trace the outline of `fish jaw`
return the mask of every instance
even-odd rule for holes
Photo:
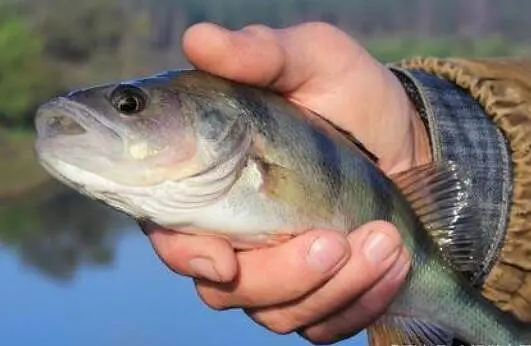
[[[97,113],[82,105],[62,97],[58,97],[41,106],[37,112],[35,123],[37,131],[36,152],[39,160],[47,163],[46,167],[53,167],[56,162],[61,161],[65,158],[73,162],[83,163],[88,161],[84,156],[89,152],[97,162],[92,162],[90,165],[101,168],[110,165],[112,160],[118,160],[123,146],[123,142],[120,136],[112,127],[105,123]]]
[[[38,109],[35,119],[35,124],[39,140],[44,141],[71,136],[89,134],[93,136],[99,135],[99,140],[104,140],[106,144],[110,144],[114,140],[120,140],[120,129],[93,110],[78,102],[72,101],[65,97],[57,97],[47,102]]]
[[[148,219],[162,226],[173,228],[188,225],[201,224],[204,220],[207,212],[218,204],[228,192],[238,177],[242,158],[237,158],[227,166],[217,170],[212,170],[207,174],[174,181],[165,181],[156,185],[144,186],[134,186],[124,185],[51,156],[42,155],[41,162],[43,166],[52,176],[81,193],[91,198],[102,202],[137,219]]]
[[[176,95],[168,102],[161,104],[160,99],[169,99],[169,95],[157,95],[156,102],[148,102],[152,106],[141,114],[123,114],[113,105],[112,94],[125,88],[141,89],[132,85],[110,84],[72,92],[66,95],[52,99],[38,108],[35,120],[37,138],[35,147],[37,156],[47,169],[53,169],[58,161],[79,167],[83,171],[91,172],[119,184],[133,186],[148,186],[158,184],[166,180],[179,178],[199,173],[203,169],[204,164],[198,154],[198,141],[187,117],[180,107],[180,97]],[[75,175],[68,178],[75,182]]]
[[[146,219],[166,228],[175,230],[182,233],[211,234],[226,238],[237,248],[257,247],[280,242],[284,236],[278,236],[277,231],[282,225],[278,220],[258,217],[247,207],[245,197],[239,199],[238,194],[250,194],[261,199],[257,194],[262,182],[259,171],[252,168],[248,161],[248,151],[251,145],[251,135],[246,135],[230,156],[224,161],[201,172],[184,178],[164,181],[158,184],[146,186],[135,186],[122,184],[62,160],[52,154],[43,152],[40,158],[43,165],[54,177],[83,194],[100,201],[137,219]],[[238,213],[244,209],[243,215]]]

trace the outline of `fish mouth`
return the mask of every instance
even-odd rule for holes
[[[114,126],[93,110],[80,103],[73,101],[63,97],[59,97],[50,101],[39,108],[35,120],[37,133],[39,140],[51,140],[68,137],[82,136],[88,134],[117,139],[121,138],[117,130]]]
[[[36,150],[38,156],[42,158],[47,157],[54,157],[68,160],[70,158],[80,161],[79,154],[83,152],[109,157],[119,158],[123,150],[124,136],[119,133],[118,129],[103,116],[92,109],[82,104],[63,97],[59,97],[46,103],[38,109],[35,119],[35,125],[37,133]]]
[[[66,98],[60,97],[50,101],[39,108],[35,118],[35,124],[37,135],[35,149],[38,160],[53,175],[60,173],[56,171],[62,163],[78,167],[83,170],[95,173],[108,170],[123,156],[124,138],[104,116],[84,105]]]
[[[104,115],[85,105],[67,98],[60,97],[46,103],[37,110],[35,125],[37,131],[36,150],[37,158],[47,171],[60,180],[74,184],[79,190],[79,185],[91,185],[91,189],[105,191],[111,184],[113,189],[124,188],[143,186],[155,186],[169,180],[176,181],[193,181],[198,185],[205,183],[224,185],[227,179],[239,170],[250,145],[251,137],[247,125],[235,122],[218,141],[223,142],[236,132],[237,136],[229,146],[218,142],[221,152],[214,150],[205,157],[214,159],[207,164],[196,151],[197,139],[194,134],[180,136],[166,149],[145,158],[141,156],[143,148],[140,144],[138,156],[132,154],[135,142],[128,135],[127,128],[114,124]],[[183,148],[191,147],[194,141],[194,150],[187,153]]]

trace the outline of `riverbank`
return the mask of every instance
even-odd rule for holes
[[[36,160],[34,152],[34,146],[35,134],[31,132],[17,131],[10,131],[0,128],[0,204],[4,201],[19,198],[36,190],[45,189],[53,183],[50,175],[40,166]]]

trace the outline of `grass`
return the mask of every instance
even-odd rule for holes
[[[47,172],[39,165],[35,157],[34,150],[34,145],[35,135],[30,132],[5,130],[0,128],[0,202],[22,196],[46,185],[51,182],[51,178]]]

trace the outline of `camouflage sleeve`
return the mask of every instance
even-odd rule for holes
[[[390,68],[402,82],[410,97],[417,107],[429,131],[433,155],[436,160],[451,160],[461,165],[472,181],[472,195],[478,203],[482,219],[480,227],[485,231],[484,242],[483,263],[476,284],[481,287],[483,295],[502,309],[511,313],[523,321],[531,322],[531,96],[531,62],[515,60],[479,60],[421,58],[399,62]]]

